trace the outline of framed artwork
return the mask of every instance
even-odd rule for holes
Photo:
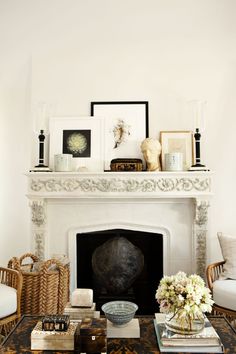
[[[183,170],[187,170],[192,166],[193,162],[193,135],[192,131],[161,131],[160,134],[160,140],[162,148],[161,159],[162,166],[162,170],[165,170],[165,154],[168,153],[179,152],[183,153]]]
[[[101,117],[104,121],[104,164],[105,170],[110,170],[110,164],[112,159],[119,158],[140,158],[144,162],[143,156],[140,147],[141,143],[148,135],[148,101],[122,101],[120,102],[91,102],[91,115],[95,117]]]
[[[54,155],[59,154],[72,154],[73,158],[73,170],[76,171],[80,168],[85,168],[89,171],[103,171],[103,123],[102,119],[91,117],[52,117],[49,122],[50,140],[49,149],[50,147],[50,158],[49,160],[50,168],[54,170]]]

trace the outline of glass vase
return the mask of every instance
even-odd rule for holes
[[[205,323],[204,320],[204,316],[203,316],[199,318],[191,319],[190,317],[186,316],[185,317],[180,319],[175,315],[173,313],[169,313],[168,315],[167,313],[165,320],[165,324],[167,329],[172,331],[173,332],[181,334],[190,335],[199,333],[204,327]]]

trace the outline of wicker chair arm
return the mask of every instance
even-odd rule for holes
[[[206,270],[206,273],[208,285],[210,290],[212,291],[213,289],[213,282],[218,279],[220,275],[223,271],[223,266],[225,263],[225,261],[219,261],[221,262],[217,262],[209,265],[208,266]]]
[[[22,286],[22,275],[17,271],[13,269],[0,267],[0,283],[13,287],[17,290],[21,288]]]
[[[19,318],[20,316],[20,310],[21,296],[23,280],[22,274],[16,270],[13,269],[0,267],[0,283],[15,288],[17,292],[17,314]]]

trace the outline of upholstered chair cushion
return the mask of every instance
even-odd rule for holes
[[[236,280],[227,279],[225,280],[216,280],[213,284],[213,301],[214,299],[216,305],[230,309],[236,311]]]
[[[2,318],[10,315],[16,312],[17,306],[17,294],[16,289],[13,288],[5,285],[4,284],[0,284],[0,318]]]
[[[225,278],[234,279],[236,280],[236,237],[234,236],[226,235],[222,233],[217,233],[220,244],[223,257],[226,262],[225,263],[223,267],[223,272],[221,276],[221,278]]]

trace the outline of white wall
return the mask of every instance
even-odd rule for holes
[[[215,172],[214,189],[214,196],[211,203],[209,229],[210,233],[208,257],[210,261],[219,258],[220,254],[216,236],[217,230],[236,234],[235,212],[236,210],[234,201],[236,194],[234,179],[236,172],[235,143],[236,118],[236,89],[236,24],[235,20],[236,4],[234,0],[59,0],[0,0],[0,106],[1,126],[0,133],[1,165],[0,203],[1,211],[0,264],[5,265],[10,257],[21,254],[29,250],[30,238],[30,213],[26,196],[26,178],[23,174],[31,168],[36,160],[31,103],[42,100],[56,104],[57,115],[88,115],[90,111],[90,102],[97,100],[148,100],[150,109],[149,126],[150,136],[158,138],[160,130],[188,130],[193,128],[192,121],[186,113],[186,101],[193,99],[207,99],[207,117],[206,128],[202,141],[202,159]]]

